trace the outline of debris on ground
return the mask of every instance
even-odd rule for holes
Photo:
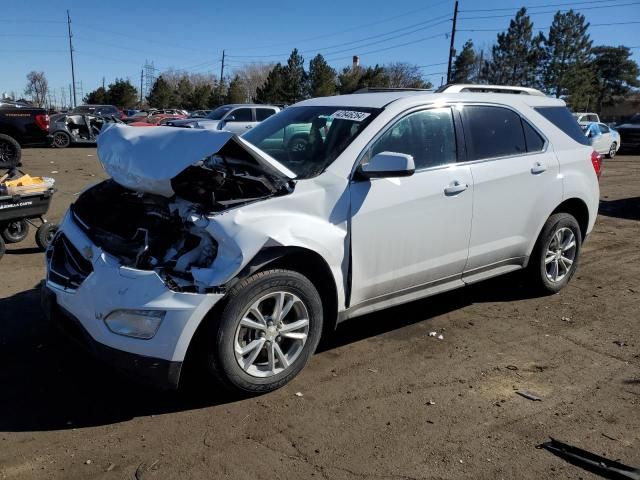
[[[609,479],[623,479],[640,480],[640,469],[628,466],[621,463],[595,454],[551,438],[550,441],[541,444],[539,448],[543,448],[568,462]]]
[[[109,467],[105,470],[108,472],[112,471],[116,466],[114,463],[110,463]]]
[[[613,342],[615,344],[621,347],[627,346],[627,345],[624,341],[620,340],[617,340]]]
[[[299,397],[303,397],[303,393],[301,392],[297,392],[296,391],[295,396]]]
[[[572,322],[571,318],[570,317],[563,316],[562,315],[561,320],[567,322]]]
[[[435,405],[435,402],[431,400],[430,400],[426,402],[426,405]]]
[[[518,390],[514,392],[523,397],[533,401],[542,401],[541,397],[531,392],[524,390]]]
[[[378,373],[378,370],[374,368],[369,368],[368,371],[374,373]]]
[[[440,340],[443,340],[444,338],[445,337],[441,334],[436,337]]]
[[[436,331],[433,331],[429,332],[428,336],[431,337],[435,337],[437,336],[437,332]]]
[[[89,459],[85,461],[86,466],[87,465],[91,465],[92,464],[92,460]]]
[[[518,367],[514,365],[508,365],[505,367],[509,370],[516,371],[518,370]]]

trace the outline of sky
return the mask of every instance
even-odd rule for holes
[[[58,100],[64,91],[68,98],[71,75],[66,9],[70,11],[78,98],[101,85],[104,79],[106,85],[118,78],[126,78],[139,88],[142,65],[151,61],[159,72],[171,68],[197,73],[220,74],[222,51],[226,52],[225,75],[248,62],[285,62],[293,47],[299,49],[307,62],[321,52],[333,67],[340,68],[351,64],[352,55],[359,55],[363,65],[405,62],[419,65],[426,79],[438,86],[446,74],[454,0],[329,0],[309,2],[302,0],[247,0],[239,1],[209,0],[144,0],[136,2],[119,0],[96,2],[69,0],[2,0],[0,19],[0,93],[23,95],[27,72],[44,71]],[[569,0],[460,0],[455,46],[459,51],[468,38],[487,52],[495,41],[497,33],[506,29],[510,20],[521,6],[527,7],[536,28],[548,31],[554,12],[571,8],[584,14],[591,24],[590,33],[595,45],[625,45],[633,47],[634,59],[640,63],[640,0],[589,0],[580,2]]]

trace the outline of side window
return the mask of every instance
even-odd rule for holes
[[[468,160],[475,160],[521,154],[527,151],[524,133],[520,116],[511,110],[502,107],[469,105],[464,107],[465,129],[465,134],[468,146]]]
[[[527,152],[538,152],[543,150],[545,141],[533,128],[526,120],[522,120],[522,124],[524,129],[526,144]]]
[[[273,109],[263,108],[256,108],[256,121],[261,121],[265,120],[274,114],[276,113]]]
[[[609,133],[610,130],[606,125],[602,124],[598,124],[600,132],[604,134],[605,133]]]
[[[586,121],[592,122],[596,122],[598,121],[598,117],[596,115],[590,114],[586,116]]]
[[[422,169],[457,162],[455,130],[451,108],[439,108],[416,112],[408,115],[397,122],[378,139],[371,148],[371,156],[385,151],[408,154],[413,156],[416,169]]]
[[[234,120],[229,121],[242,122],[252,122],[252,113],[250,108],[240,108],[232,111],[229,115],[234,117]]]

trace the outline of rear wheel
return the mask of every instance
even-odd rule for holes
[[[16,167],[20,164],[21,154],[21,148],[18,142],[13,138],[7,135],[0,134],[0,169],[8,169]]]
[[[227,388],[241,394],[259,394],[274,390],[288,383],[300,372],[316,349],[321,336],[323,315],[321,299],[314,285],[304,276],[294,271],[275,269],[256,274],[241,282],[230,291],[221,313],[217,318],[212,320],[208,337],[207,358],[210,372]]]
[[[59,225],[48,222],[44,223],[37,229],[35,238],[37,244],[40,249],[45,250],[52,240],[58,230],[58,226]]]
[[[71,143],[71,137],[65,132],[60,131],[53,134],[52,141],[52,146],[56,148],[64,148],[68,147]]]
[[[582,238],[580,228],[576,220],[572,215],[565,213],[559,213],[550,216],[544,226],[536,244],[528,267],[533,281],[539,288],[548,293],[556,293],[566,286],[575,272],[581,247]]]
[[[20,242],[26,238],[28,234],[29,230],[29,223],[25,220],[18,220],[8,223],[1,233],[1,235],[6,243],[16,243]]]
[[[607,153],[608,158],[614,158],[617,152],[617,143],[615,142],[613,142],[610,147],[608,154]]]

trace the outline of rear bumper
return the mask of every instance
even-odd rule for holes
[[[43,309],[50,322],[69,339],[89,352],[97,359],[153,387],[163,389],[178,389],[183,362],[173,361],[130,353],[107,346],[94,340],[76,317],[58,305],[55,293],[43,284],[41,292],[41,301]]]

